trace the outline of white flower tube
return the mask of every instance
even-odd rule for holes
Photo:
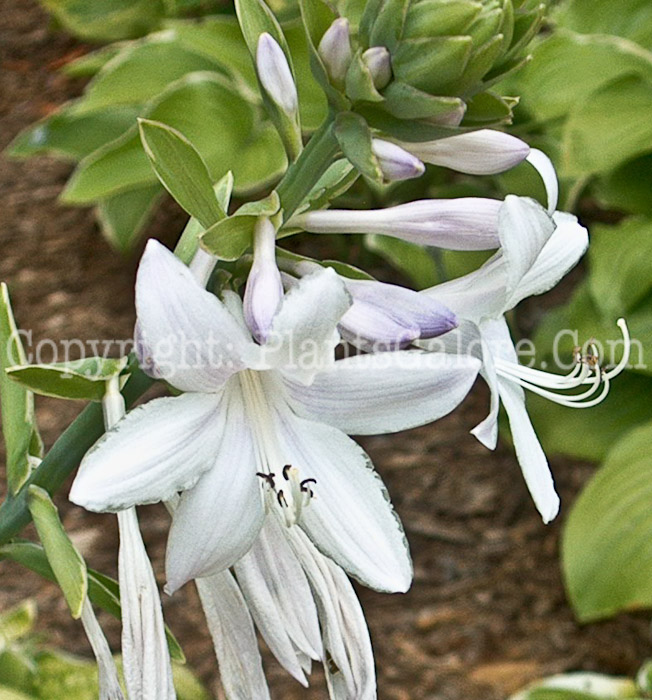
[[[379,139],[372,139],[372,151],[378,160],[384,179],[389,182],[400,181],[420,177],[425,171],[425,167],[421,161],[409,152],[393,143]]]
[[[498,232],[498,215],[502,202],[494,199],[468,197],[454,199],[422,200],[378,210],[333,210],[313,211],[298,215],[291,220],[292,225],[314,233],[374,233],[391,236],[420,244],[457,250],[485,250],[499,247],[500,242]]]
[[[118,565],[121,596],[123,669],[125,682],[130,700],[172,700],[176,698],[159,594],[153,572],[141,537],[135,507],[118,512],[120,543]],[[118,377],[113,377],[107,384],[103,407],[106,429],[112,429],[125,414],[124,400],[119,390]]]
[[[282,49],[273,37],[266,32],[261,34],[258,42],[256,56],[256,65],[259,78],[262,85],[272,100],[290,117],[296,116],[298,109],[298,96],[292,73],[286,56]]]
[[[343,84],[347,70],[351,62],[352,56],[349,22],[346,18],[338,18],[331,25],[319,41],[318,52],[331,79],[335,84]]]
[[[253,252],[254,260],[247,281],[243,302],[244,311],[246,322],[254,337],[260,344],[265,342],[272,326],[273,319],[281,303],[283,296],[283,288],[280,273],[277,266],[275,253],[276,231],[270,220],[265,217],[260,217],[254,231]]]

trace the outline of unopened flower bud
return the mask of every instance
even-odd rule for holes
[[[352,58],[349,23],[347,19],[343,18],[339,18],[333,22],[329,28],[324,34],[318,46],[318,52],[323,62],[332,81],[337,85],[342,85],[344,81],[346,73]]]
[[[262,85],[269,96],[289,117],[295,115],[298,110],[298,96],[292,73],[285,53],[273,37],[267,33],[262,33],[259,38],[256,55],[256,64],[258,76]]]
[[[372,151],[378,160],[384,179],[390,182],[411,179],[419,177],[425,172],[425,165],[416,157],[396,144],[386,141],[378,139],[372,139]]]
[[[425,162],[450,168],[457,171],[474,175],[486,175],[499,173],[508,170],[525,160],[530,152],[530,146],[514,136],[488,128],[437,140],[419,143],[409,143],[400,142],[401,147],[405,148]]]
[[[253,247],[254,255],[253,263],[246,284],[243,303],[245,319],[255,339],[261,344],[265,342],[269,333],[273,319],[283,297],[283,288],[280,273],[276,264],[275,249],[276,230],[268,218],[262,216],[255,226]]]
[[[457,319],[454,313],[442,304],[431,297],[427,297],[407,288],[370,280],[355,280],[343,278],[347,289],[353,300],[353,304],[340,320],[339,327],[342,337],[360,349],[367,351],[389,351],[404,348],[417,340],[437,337],[457,327]]]
[[[381,90],[388,85],[392,78],[391,57],[390,53],[385,47],[379,46],[368,48],[362,55],[362,59],[368,68],[373,79],[374,85],[376,89]]]

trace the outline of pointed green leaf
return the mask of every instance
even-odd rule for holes
[[[379,102],[383,101],[383,97],[378,91],[374,85],[373,78],[369,69],[362,59],[362,51],[358,50],[353,57],[347,71],[345,80],[347,96],[354,102],[362,101],[367,102]]]
[[[32,468],[30,456],[41,456],[41,445],[35,425],[33,397],[31,392],[11,381],[5,371],[9,367],[18,363],[26,363],[26,357],[13,315],[7,286],[3,282],[0,286],[0,401],[2,409],[2,428],[6,449],[7,478],[10,494],[16,494],[28,477]]]
[[[59,585],[69,606],[73,618],[77,619],[81,616],[83,603],[85,599],[87,590],[87,572],[84,560],[72,543],[62,525],[58,515],[58,510],[45,490],[37,486],[33,485],[28,487],[28,506],[48,560]]]
[[[338,160],[330,166],[306,197],[301,205],[297,210],[297,214],[310,210],[315,210],[324,208],[333,200],[348,190],[358,179],[359,173],[348,159],[344,158]]]
[[[383,106],[390,114],[401,119],[427,119],[435,123],[455,125],[460,121],[464,114],[466,107],[463,101],[456,97],[448,97],[434,96],[399,81],[394,81],[382,92],[385,99]]]
[[[368,249],[380,256],[405,275],[414,284],[417,289],[423,289],[434,285],[441,281],[435,260],[431,254],[422,246],[395,238],[378,235],[369,235],[364,238],[365,244]]]
[[[221,260],[230,261],[236,261],[252,244],[254,228],[258,219],[258,215],[236,215],[219,222],[205,231],[201,237],[201,246]]]
[[[377,182],[383,182],[383,176],[377,159],[372,150],[372,135],[368,125],[362,116],[351,112],[345,112],[338,115],[335,121],[335,134],[343,153],[363,175]]]
[[[276,191],[273,191],[272,193],[263,199],[251,202],[247,202],[239,208],[235,215],[238,216],[246,215],[265,216],[270,217],[279,212],[280,206],[280,200]]]
[[[7,376],[36,393],[59,398],[91,400],[101,400],[105,392],[105,382],[110,378],[122,372],[127,367],[128,357],[116,359],[97,357],[90,357],[84,359],[48,365],[27,365],[10,367],[7,371]]]
[[[42,545],[26,540],[17,540],[0,547],[0,560],[7,559],[19,563],[47,579],[53,581],[57,581]],[[92,569],[88,569],[88,596],[93,603],[117,619],[121,618],[119,583],[113,579]],[[185,657],[179,644],[166,626],[166,635],[171,656],[175,660],[185,664]]]
[[[263,0],[235,0],[235,9],[242,32],[252,58],[255,61],[259,37],[263,33],[269,33],[282,48],[291,66],[291,58],[283,30],[270,9]]]
[[[652,198],[650,194],[652,190],[652,154],[648,154],[624,163],[616,169],[601,177],[595,184],[595,194],[604,209],[623,210],[633,214],[642,214],[652,218]]]
[[[620,611],[652,607],[652,558],[647,555],[652,537],[652,424],[648,424],[626,434],[609,453],[603,465],[584,489],[572,509],[564,530],[562,544],[562,559],[567,589],[576,614],[582,622],[611,616]]]
[[[146,152],[159,179],[174,198],[190,215],[195,217],[206,229],[227,216],[216,199],[208,169],[200,155],[189,140],[178,131],[162,123],[140,118],[139,123],[141,139]]]

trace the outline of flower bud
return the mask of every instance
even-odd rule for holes
[[[346,73],[352,58],[349,23],[346,18],[339,18],[333,22],[320,41],[318,48],[318,52],[333,83],[339,86],[343,85]]]
[[[256,64],[258,76],[262,85],[269,96],[288,116],[293,117],[298,111],[298,96],[292,73],[285,53],[273,37],[267,33],[262,33],[258,42],[256,56]]]
[[[292,218],[292,224],[313,233],[374,233],[391,236],[419,244],[458,250],[486,250],[498,248],[500,244],[498,233],[498,214],[503,201],[486,198],[465,197],[453,199],[431,200],[420,200],[389,208],[374,210],[329,210],[308,212]]]
[[[407,151],[393,143],[378,139],[372,139],[372,151],[378,160],[384,179],[390,182],[398,181],[420,177],[425,172],[425,166],[419,159]]]
[[[489,128],[437,140],[418,143],[409,143],[400,142],[400,145],[425,162],[446,167],[456,171],[476,175],[486,175],[499,173],[514,167],[525,159],[531,151],[529,145],[515,137]]]
[[[362,60],[366,65],[373,79],[374,87],[380,91],[389,84],[392,78],[391,57],[390,53],[385,47],[379,46],[369,48],[362,53]]]
[[[369,280],[355,280],[342,278],[353,300],[353,304],[341,319],[338,327],[343,338],[360,349],[372,352],[397,350],[406,347],[416,340],[433,338],[441,335],[457,327],[457,319],[454,313],[438,301],[409,289],[395,285]]]
[[[253,253],[254,257],[253,262],[247,281],[244,296],[243,304],[245,319],[255,339],[261,344],[265,342],[269,333],[274,316],[283,298],[283,288],[280,273],[276,264],[275,249],[276,230],[270,220],[265,217],[260,217],[254,231]]]

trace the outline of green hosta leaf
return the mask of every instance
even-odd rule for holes
[[[33,692],[35,687],[36,666],[33,656],[33,652],[30,648],[29,639],[26,644],[9,648],[0,653],[0,678],[2,682],[0,686],[0,700],[5,700],[16,696],[4,694],[4,689],[9,688],[13,691],[29,693]],[[21,694],[22,698],[29,697],[34,699],[34,695],[25,696]]]
[[[22,565],[49,580],[56,581],[55,576],[42,546],[26,540],[17,540],[0,547],[0,560],[9,559]],[[88,596],[93,603],[119,620],[121,616],[119,584],[113,579],[92,569],[88,569]],[[179,644],[170,631],[166,627],[166,635],[171,657],[181,663],[185,663],[185,657]]]
[[[588,277],[589,288],[595,302],[606,315],[613,317],[632,309],[652,291],[652,276],[649,262],[652,257],[652,219],[640,217],[629,217],[617,226],[594,225],[591,231],[592,235],[589,256],[591,273]]]
[[[236,261],[252,245],[253,233],[258,217],[257,215],[236,215],[219,222],[205,231],[201,238],[201,245],[212,254],[225,261]]]
[[[603,465],[585,488],[576,502],[567,521],[562,540],[562,559],[567,590],[577,616],[582,622],[611,616],[620,611],[652,606],[652,559],[647,555],[652,537],[652,424],[647,424],[626,434],[609,453]]]
[[[28,488],[28,506],[44,549],[53,572],[68,604],[73,617],[77,619],[81,616],[83,603],[85,599],[87,590],[87,574],[86,565],[83,558],[74,546],[63,528],[58,515],[58,511],[46,490],[37,486],[33,485]]]
[[[266,32],[271,35],[282,48],[291,63],[291,58],[285,37],[280,25],[272,12],[263,0],[235,0],[235,9],[242,32],[252,58],[255,62],[258,41],[261,34]]]
[[[624,210],[631,213],[652,216],[652,198],[650,194],[652,190],[652,153],[627,162],[602,177],[595,183],[594,191],[604,208],[609,209]]]
[[[117,105],[141,105],[156,97],[172,83],[190,73],[200,71],[222,71],[220,64],[204,56],[188,50],[175,41],[174,32],[168,31],[135,43],[127,44],[121,52],[103,67],[86,88],[84,96],[78,103],[77,111],[83,113],[93,112]]]
[[[378,160],[372,151],[372,134],[364,118],[351,112],[345,112],[338,115],[335,122],[335,134],[343,153],[362,174],[376,182],[383,182],[383,177]]]
[[[208,166],[211,181],[217,181],[229,170],[233,170],[237,191],[248,191],[262,186],[279,175],[287,164],[279,138],[270,124],[262,128],[257,124],[254,106],[243,99],[234,86],[216,74],[201,73],[187,76],[172,86],[145,110],[144,116],[153,121],[159,121],[178,130],[193,143]],[[136,127],[120,139],[99,150],[81,162],[71,178],[62,196],[63,201],[75,204],[86,204],[137,187],[156,182],[156,177],[142,148]]]
[[[576,672],[565,674],[559,674],[531,684],[528,688],[512,696],[508,700],[614,700],[625,699],[636,700],[638,696],[636,685],[631,679],[619,677],[612,677],[590,672]]]
[[[319,180],[307,196],[302,205],[298,208],[297,213],[309,210],[314,210],[324,208],[333,200],[345,192],[355,183],[359,176],[358,172],[348,159],[340,159],[331,165]]]
[[[215,195],[208,170],[199,153],[184,135],[163,123],[142,119],[139,122],[140,134],[145,150],[156,173],[161,182],[180,205],[206,228],[227,216],[220,206]]]
[[[507,123],[511,120],[512,109],[518,101],[512,98],[502,97],[491,92],[483,92],[466,101],[467,107],[462,124],[464,126],[470,125],[475,126],[492,125],[503,123]]]
[[[159,201],[164,191],[160,184],[156,183],[120,193],[101,201],[97,208],[97,214],[103,233],[109,241],[116,249],[125,254],[132,251],[140,236],[146,224],[153,209]]]
[[[607,34],[618,35],[633,40],[648,49],[652,49],[652,6],[648,0],[628,0],[627,5],[624,7],[610,0],[570,0],[564,3],[560,3],[554,16],[563,26],[585,34]]]
[[[85,54],[62,66],[60,70],[66,75],[74,78],[78,77],[82,78],[91,77],[97,73],[108,62],[122,51],[125,45],[123,42],[118,42],[102,47],[90,53]]]
[[[11,367],[7,371],[8,376],[12,379],[36,393],[59,398],[93,400],[100,400],[104,397],[106,380],[122,372],[126,368],[128,357],[117,359],[94,357],[68,362],[46,365],[27,365]]]
[[[165,3],[160,0],[94,0],[90,3],[86,0],[41,0],[42,4],[47,8],[68,31],[83,39],[93,41],[113,41],[142,35],[156,28],[164,14]]]
[[[564,129],[561,164],[563,175],[576,176],[607,172],[633,157],[652,151],[652,81],[636,76],[625,76],[608,83],[592,93],[572,110]]]
[[[563,117],[577,104],[589,96],[592,92],[615,78],[633,73],[652,78],[652,55],[627,41],[611,36],[584,36],[560,30],[540,44],[533,50],[533,59],[518,75],[516,81],[518,93],[522,96],[523,103],[540,121]]]
[[[30,633],[34,625],[36,618],[36,604],[34,599],[25,599],[15,606],[0,615],[0,649],[4,649],[6,645],[11,643]]]
[[[236,212],[236,216],[248,215],[263,216],[270,217],[278,213],[281,205],[279,197],[275,190],[271,194],[261,200],[244,203]]]
[[[35,695],[29,694],[29,695],[10,687],[4,685],[0,685],[0,700],[41,700]]]
[[[25,363],[26,359],[23,347],[13,315],[7,287],[3,282],[0,286],[0,400],[2,408],[2,428],[6,449],[6,464],[9,489],[11,494],[16,494],[29,476],[31,469],[31,456],[41,457],[42,447],[35,423],[33,396],[30,392],[10,380],[4,370],[17,363]]]
[[[109,142],[117,138],[135,124],[139,109],[130,106],[110,107],[93,114],[76,114],[76,103],[73,102],[52,115],[21,132],[8,147],[7,154],[13,157],[27,157],[44,154],[77,161]]]
[[[385,259],[391,265],[400,271],[414,284],[417,289],[423,289],[434,285],[441,281],[441,277],[438,271],[436,262],[432,255],[422,246],[402,240],[379,235],[365,236],[365,244],[368,249]]]
[[[429,119],[437,123],[446,124],[464,114],[465,106],[462,100],[456,97],[448,97],[434,96],[419,90],[405,83],[393,81],[382,94],[385,99],[383,106],[390,114],[400,119]]]

